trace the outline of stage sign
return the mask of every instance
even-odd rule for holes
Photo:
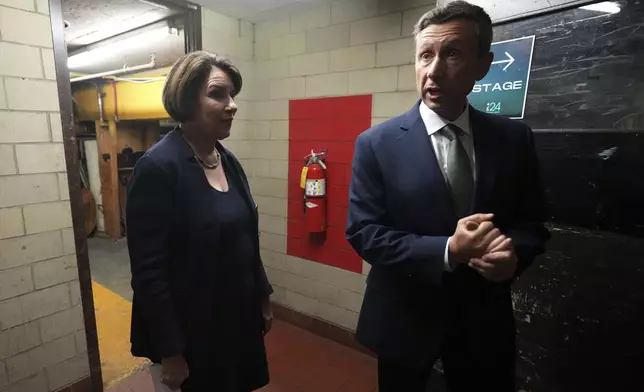
[[[528,86],[535,36],[527,36],[520,38],[493,43],[491,49],[494,54],[494,59],[490,70],[484,79],[476,83],[468,98],[471,105],[477,109],[484,112],[502,115],[514,119],[523,119]]]

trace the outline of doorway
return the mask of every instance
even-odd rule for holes
[[[174,125],[168,118],[157,97],[172,63],[181,55],[201,48],[201,9],[198,5],[178,0],[50,0],[54,52],[70,192],[83,309],[93,391],[104,391],[147,364],[143,359],[131,357],[129,338],[132,294],[124,217],[125,191],[130,174],[138,158]]]

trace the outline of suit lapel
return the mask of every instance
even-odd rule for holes
[[[183,136],[183,132],[180,128],[176,128],[165,136],[177,148],[182,166],[181,175],[190,178],[191,180],[205,185],[210,186],[201,166],[197,160],[194,152]]]
[[[415,172],[410,174],[416,176],[419,185],[419,189],[423,190],[424,196],[430,201],[430,194],[433,200],[432,203],[443,206],[448,206],[441,215],[444,224],[448,227],[453,227],[456,220],[456,216],[452,201],[451,195],[438,162],[430,137],[420,115],[419,108],[419,103],[407,113],[403,117],[401,128],[407,132],[402,133],[401,142],[401,148],[405,156],[412,161],[411,167],[415,167]]]
[[[495,129],[491,127],[484,114],[471,107],[470,108],[470,120],[472,129],[476,163],[477,179],[475,190],[473,212],[488,212],[488,199],[494,185],[497,161],[495,150],[499,147],[496,141]]]

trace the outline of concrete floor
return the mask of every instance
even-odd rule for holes
[[[111,387],[145,367],[148,362],[143,359],[133,357],[130,353],[130,333],[132,290],[130,284],[131,277],[127,244],[125,238],[115,242],[101,237],[88,238],[88,245],[90,268],[93,284],[93,293],[103,379],[105,388]]]
[[[377,392],[377,364],[374,358],[281,321],[276,321],[273,330],[265,337],[271,382],[265,387],[258,392]],[[106,392],[154,392],[153,381],[146,366],[140,371],[135,373],[121,382],[106,390]],[[427,392],[447,392],[441,375],[437,373],[431,379],[427,388]]]
[[[114,242],[108,239],[99,237],[88,238],[88,246],[91,276],[93,281],[105,287],[131,302],[132,300],[132,292],[130,282],[131,276],[126,238]]]
[[[359,352],[325,339],[306,331],[285,323],[277,321],[273,329],[267,336],[266,341],[271,381],[269,385],[259,390],[262,392],[375,392],[377,384],[375,359]],[[107,390],[107,392],[154,392],[152,380],[148,371],[144,369]]]
[[[147,369],[149,362],[131,356],[129,340],[132,292],[130,284],[131,277],[126,239],[114,242],[105,238],[95,237],[88,239],[88,245],[102,370],[105,390],[109,392],[153,392],[152,380]],[[373,358],[288,324],[278,321],[266,340],[271,378],[270,385],[260,390],[263,392],[372,392],[377,390],[376,362]],[[432,378],[428,391],[444,392],[445,388],[440,376]]]

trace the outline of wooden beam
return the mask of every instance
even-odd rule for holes
[[[154,145],[160,140],[160,127],[158,122],[148,122],[144,134],[144,142],[143,146],[145,151],[146,151]]]
[[[106,233],[113,241],[122,237],[121,223],[121,218],[119,202],[119,191],[117,161],[117,130],[115,120],[109,119],[107,128],[97,120],[96,127],[100,178],[101,184],[101,201]]]

